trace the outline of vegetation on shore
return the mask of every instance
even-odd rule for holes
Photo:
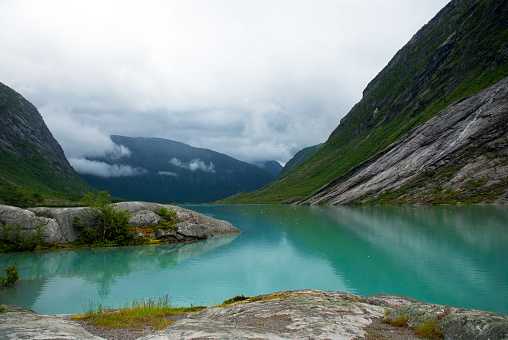
[[[19,274],[16,262],[12,265],[10,265],[5,268],[6,275],[5,277],[1,276],[0,277],[0,287],[4,287],[11,286],[18,281],[19,277]],[[0,313],[2,313],[6,310],[1,306],[1,301],[0,303]]]
[[[171,318],[172,315],[183,314],[199,311],[207,307],[201,306],[181,307],[172,307],[168,295],[156,300],[152,299],[138,301],[134,300],[130,303],[126,303],[124,307],[119,309],[114,309],[106,308],[100,303],[90,303],[84,315],[74,317],[74,319],[86,319],[88,323],[100,328],[127,328],[134,331],[142,330],[148,327],[158,330],[164,329],[177,320]]]

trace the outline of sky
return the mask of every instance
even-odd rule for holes
[[[87,168],[87,158],[114,152],[130,153],[111,141],[109,135],[140,137],[161,137],[220,152],[247,162],[275,160],[283,164],[302,148],[324,142],[340,121],[361,98],[363,90],[402,46],[446,4],[447,0],[124,0],[0,0],[0,81],[18,92],[36,106],[72,165],[80,172]]]

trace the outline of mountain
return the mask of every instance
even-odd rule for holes
[[[294,169],[314,155],[322,146],[324,144],[322,143],[317,145],[307,147],[297,152],[286,164],[282,169],[279,174],[279,176],[282,176],[288,173]]]
[[[175,141],[159,138],[139,138],[120,136],[110,136],[113,142],[127,150],[122,156],[112,155],[88,160],[124,170],[121,176],[107,176],[82,173],[82,177],[92,185],[102,190],[107,190],[110,194],[130,200],[138,200],[158,202],[183,202],[194,203],[215,201],[241,192],[245,192],[257,189],[273,180],[273,176],[256,166],[242,162],[231,157],[208,149],[197,148]]]
[[[22,206],[30,205],[47,197],[55,197],[69,199],[75,199],[94,189],[81,179],[68,162],[62,149],[51,133],[37,109],[18,93],[0,82],[0,202],[7,204]]]
[[[362,98],[340,122],[321,149],[312,157],[289,173],[257,191],[236,197],[229,202],[253,203],[266,202],[290,202],[315,204],[412,203],[434,204],[443,203],[501,203],[506,201],[507,180],[506,176],[507,150],[506,110],[500,93],[505,93],[502,80],[508,76],[508,1],[468,0],[452,0],[430,22],[420,29],[377,76],[365,88]],[[418,162],[422,148],[437,141],[443,142],[431,149],[437,158],[428,158],[422,165]],[[413,172],[387,170],[391,165],[401,170],[405,166]],[[386,161],[389,155],[401,156],[399,160]],[[457,139],[453,140],[445,138],[448,132]],[[387,175],[397,178],[385,182]],[[476,133],[475,128],[481,129],[483,136]],[[464,107],[466,102],[475,107]],[[419,136],[414,133],[433,135]],[[463,126],[465,120],[471,125]],[[443,124],[440,128],[436,122]]]
[[[279,174],[283,168],[279,162],[272,160],[268,160],[270,161],[258,162],[253,165],[255,165],[267,172],[271,175],[274,180]]]

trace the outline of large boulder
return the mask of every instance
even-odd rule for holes
[[[36,208],[29,208],[28,210],[41,217],[45,217],[54,221],[51,233],[48,229],[48,233],[52,235],[51,240],[44,241],[48,243],[61,242],[62,244],[66,244],[72,242],[78,238],[82,231],[80,227],[75,226],[74,222],[77,217],[84,223],[83,228],[89,228],[93,227],[94,219],[98,213],[94,213],[89,209],[81,207],[75,208],[54,208],[38,207]]]
[[[4,226],[11,226],[16,229],[19,228],[19,233],[24,237],[28,238],[37,233],[39,228],[42,233],[42,242],[49,243],[53,243],[62,241],[61,233],[59,225],[54,219],[39,216],[31,211],[15,207],[4,205],[0,205],[0,223]],[[5,240],[7,236],[7,231],[6,233],[2,227],[2,232],[0,232],[0,240]]]

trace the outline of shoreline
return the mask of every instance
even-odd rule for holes
[[[208,307],[198,312],[178,317],[176,321],[165,329],[158,331],[148,328],[141,332],[132,332],[125,328],[108,331],[85,324],[86,320],[71,320],[73,316],[83,314],[41,315],[23,307],[6,306],[7,311],[0,314],[0,338],[17,337],[21,338],[35,334],[44,334],[50,336],[66,334],[71,338],[88,339],[117,339],[130,340],[169,339],[173,338],[196,339],[299,338],[317,339],[322,338],[361,339],[384,338],[389,335],[388,339],[419,339],[424,338],[415,332],[425,325],[430,326],[432,330],[448,339],[462,338],[473,339],[506,339],[508,335],[508,315],[470,309],[424,303],[408,297],[384,294],[368,296],[359,296],[343,292],[309,290],[283,291],[253,297],[226,305]]]

